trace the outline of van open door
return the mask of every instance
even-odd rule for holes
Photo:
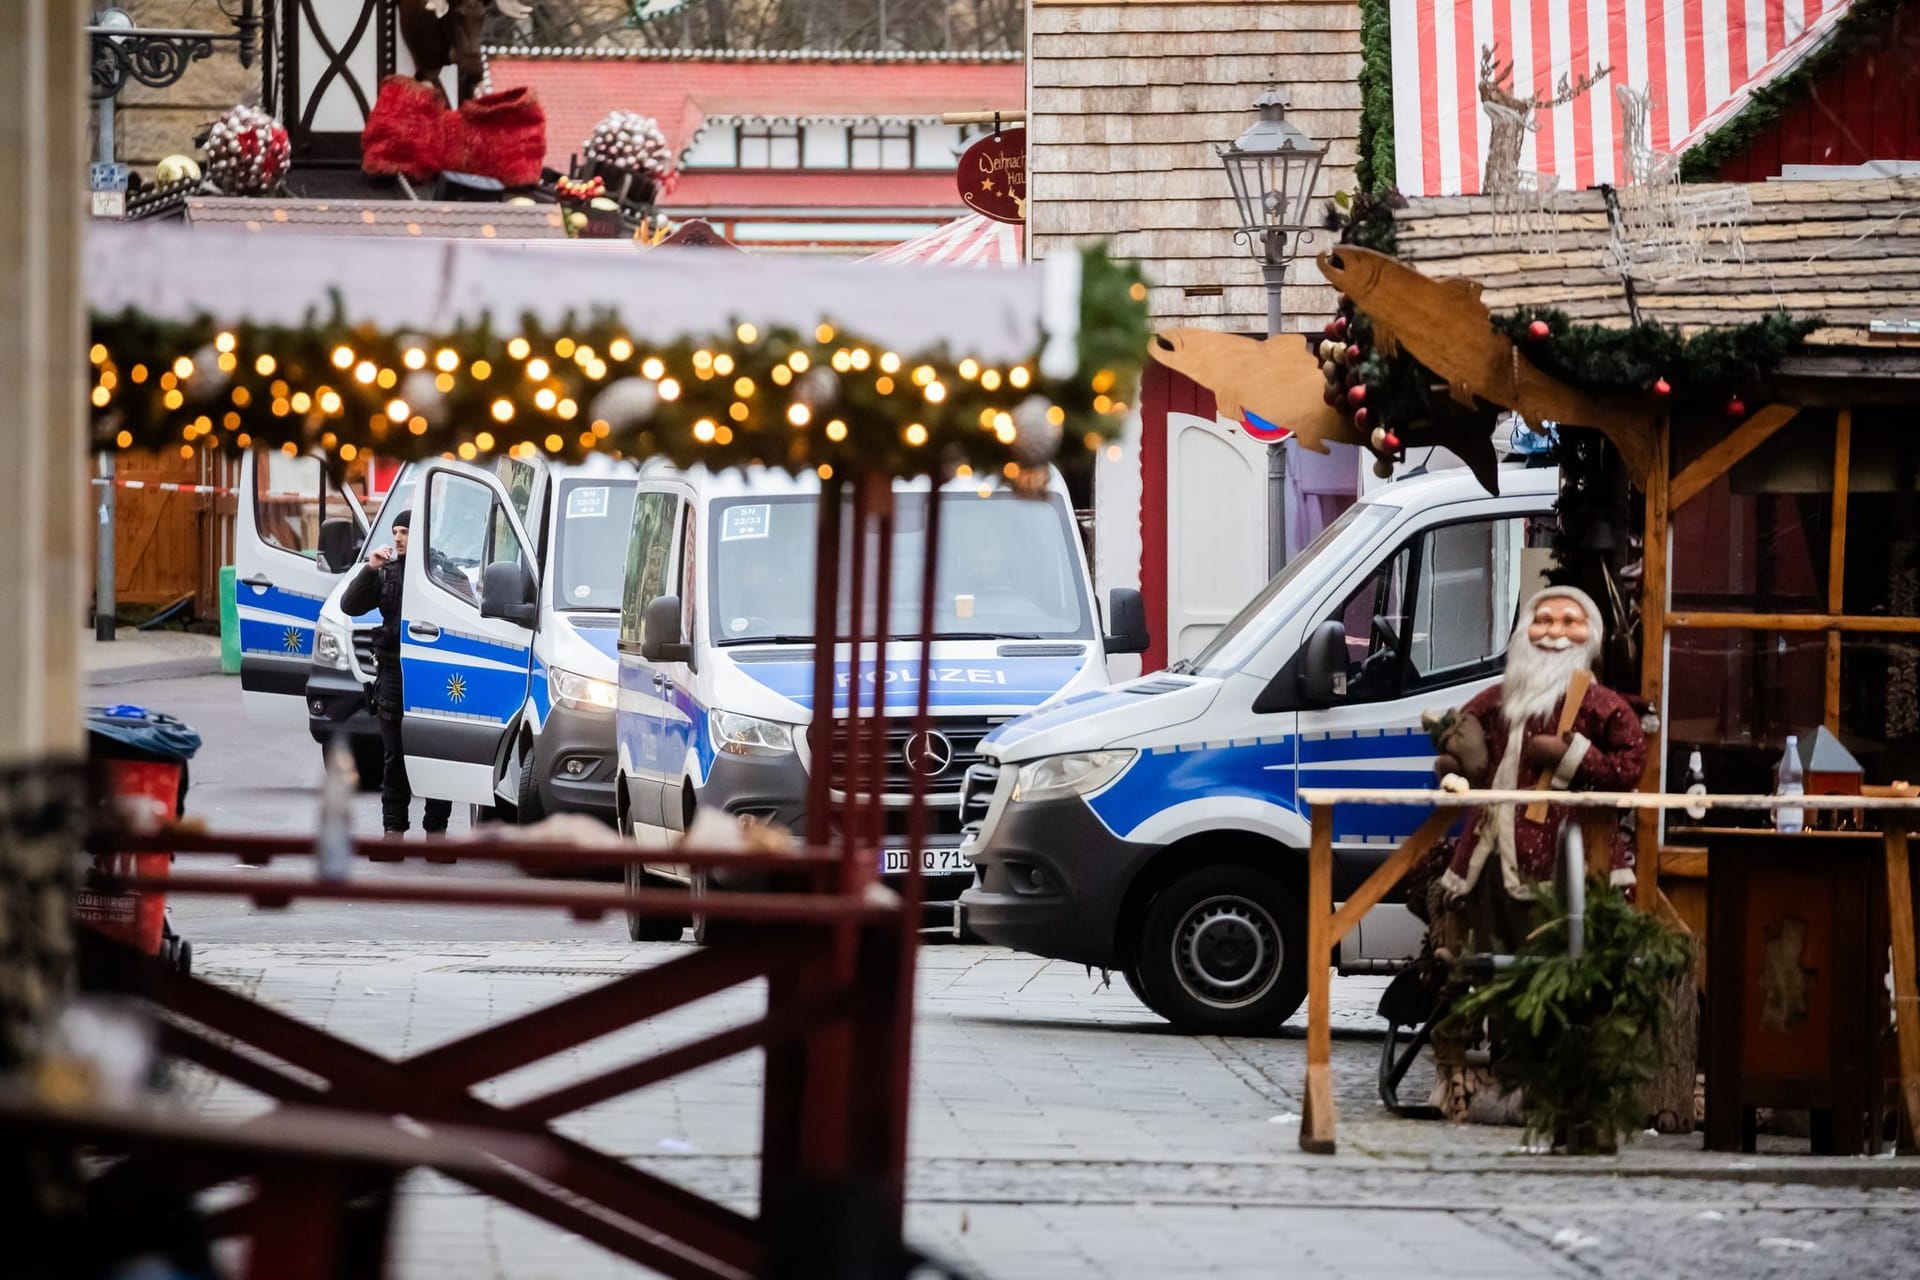
[[[235,536],[236,602],[240,631],[242,690],[250,718],[281,719],[304,728],[306,713],[304,697],[319,612],[343,572],[352,567],[367,528],[366,514],[352,492],[333,483],[319,458],[257,449],[243,457]]]
[[[537,578],[529,539],[508,492],[493,476],[459,464],[431,464],[421,471],[415,488],[410,551],[406,558],[401,645],[404,750],[411,788],[421,796],[483,806],[496,804],[494,770],[506,735],[514,728],[527,697],[537,616]]]

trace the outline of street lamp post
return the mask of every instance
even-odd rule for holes
[[[1284,117],[1289,102],[1277,86],[1268,88],[1254,103],[1259,118],[1232,144],[1217,149],[1229,179],[1240,220],[1235,239],[1246,244],[1261,264],[1267,299],[1267,336],[1272,340],[1282,333],[1284,312],[1282,294],[1286,268],[1316,231],[1310,209],[1317,178],[1326,150]],[[1279,572],[1286,562],[1286,497],[1287,454],[1284,440],[1268,443],[1268,552],[1270,576]]]

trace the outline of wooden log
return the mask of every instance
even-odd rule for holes
[[[1569,679],[1557,728],[1557,734],[1564,739],[1572,729],[1593,679],[1591,671],[1583,669],[1575,672]],[[1543,799],[1527,807],[1525,814],[1528,821],[1536,823],[1545,822],[1550,805]],[[1533,789],[1547,792],[1552,787],[1553,775],[1544,771]]]
[[[1331,883],[1333,805],[1317,805],[1313,807],[1309,861],[1307,965],[1308,969],[1308,1017],[1307,1068],[1299,1142],[1302,1149],[1317,1154],[1335,1154],[1336,1118],[1330,1083]]]
[[[1916,974],[1916,951],[1909,844],[1904,822],[1892,821],[1885,840],[1885,870],[1889,916],[1899,1072],[1898,1149],[1910,1152],[1920,1149],[1920,974]]]
[[[1677,510],[1708,487],[1718,478],[1793,420],[1798,413],[1798,406],[1773,404],[1759,410],[1720,440],[1673,478],[1668,497],[1668,510]]]

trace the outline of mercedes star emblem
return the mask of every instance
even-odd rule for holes
[[[951,741],[937,730],[912,734],[902,747],[902,757],[909,770],[925,777],[934,777],[944,772],[953,763],[954,751]]]

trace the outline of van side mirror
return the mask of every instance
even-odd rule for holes
[[[1344,624],[1336,620],[1328,620],[1321,624],[1309,635],[1299,676],[1300,705],[1304,709],[1323,709],[1333,705],[1347,695],[1347,650]]]
[[[1109,609],[1111,630],[1104,640],[1104,647],[1108,656],[1144,653],[1151,643],[1144,602],[1140,591],[1130,588],[1116,588],[1111,591]]]
[[[537,622],[536,586],[530,568],[522,562],[503,562],[488,564],[482,574],[480,612],[482,617],[506,620],[528,628],[534,627]]]
[[[679,596],[662,594],[650,602],[643,613],[641,655],[646,661],[659,663],[690,662],[693,648],[681,634],[682,605]]]
[[[348,518],[332,518],[322,522],[319,529],[317,565],[325,572],[334,573],[343,572],[357,561],[363,540],[355,523]]]

